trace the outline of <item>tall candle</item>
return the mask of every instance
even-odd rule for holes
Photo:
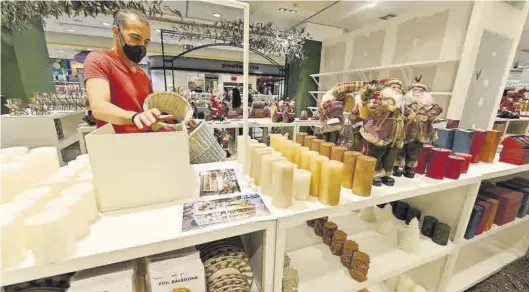
[[[270,137],[270,148],[271,146],[274,150],[279,151],[281,143],[285,140],[285,137],[280,134],[271,134]]]
[[[237,162],[241,164],[243,163],[244,159],[245,147],[246,149],[249,139],[247,138],[246,142],[243,135],[239,135],[236,140],[237,146]]]
[[[434,147],[433,145],[432,145],[427,144],[423,145],[420,152],[418,162],[415,171],[418,174],[424,174],[426,171],[426,169],[431,152]]]
[[[294,163],[296,164],[298,168],[300,168],[301,162],[301,158],[302,152],[309,151],[311,150],[307,147],[300,147],[299,156],[295,157],[295,159]]]
[[[312,140],[311,146],[311,150],[313,151],[320,152],[320,149],[321,145],[324,141],[322,139],[318,139],[316,138]]]
[[[462,172],[465,162],[465,158],[454,155],[449,155],[448,157],[446,170],[445,175],[446,178],[454,179],[458,179]]]
[[[252,178],[253,178],[252,165],[252,158],[251,160],[252,154],[255,149],[262,148],[266,147],[266,144],[262,143],[249,143],[247,149],[247,164],[248,168],[246,171],[248,172],[244,173],[248,175]]]
[[[327,163],[330,159],[326,157],[321,155],[318,155],[311,158],[309,169],[312,175],[311,179],[310,188],[310,195],[316,197],[318,197],[320,193],[321,176],[322,172],[323,164]]]
[[[273,174],[273,165],[276,161],[285,160],[283,156],[273,153],[269,155],[265,155],[262,157],[261,176],[260,185],[261,183],[261,192],[265,195],[272,196],[273,192],[272,178]]]
[[[293,161],[293,147],[295,143],[293,141],[289,140],[285,140],[282,145],[282,152],[286,159],[291,162]]]
[[[303,151],[305,152],[301,152],[301,157],[300,164],[299,168],[302,169],[309,170],[311,158],[316,156],[319,155],[318,152],[314,151]]]
[[[341,146],[333,146],[331,149],[331,160],[335,160],[341,162],[343,162],[344,157],[344,153],[347,151],[347,147]]]
[[[501,131],[493,130],[487,130],[483,146],[479,155],[479,159],[481,162],[485,162],[489,163],[493,162],[495,157],[497,148],[501,139],[502,132]]]
[[[450,155],[451,151],[447,149],[437,148],[432,149],[431,157],[428,163],[426,176],[432,178],[442,180],[444,177],[447,168],[448,160],[448,156]]]
[[[307,148],[311,149],[312,141],[312,140],[316,138],[315,136],[308,135],[306,137],[305,135],[303,146],[305,147],[309,147]]]
[[[311,183],[311,172],[307,170],[299,169],[295,169],[294,173],[293,192],[293,198],[296,200],[302,201],[308,199]]]
[[[347,152],[344,152],[343,166],[342,181],[342,186],[346,188],[351,189],[353,184],[353,180],[356,166],[357,158],[362,155],[361,154],[360,152],[349,151],[345,151]]]
[[[331,158],[331,150],[334,145],[335,147],[335,143],[325,142],[321,144],[320,149],[320,154],[329,157],[327,158]]]
[[[265,148],[260,148],[254,149],[254,150],[252,154],[252,172],[255,185],[259,186],[260,184],[261,170],[261,160],[263,155],[269,154],[272,152],[272,148],[268,147],[263,147]]]
[[[352,192],[356,195],[365,197],[370,196],[371,192],[372,185],[372,181],[374,177],[375,171],[376,159],[371,157],[362,155],[357,158],[353,181]]]
[[[475,163],[479,162],[479,156],[485,140],[486,131],[485,130],[481,130],[475,129],[474,135],[472,141],[470,152],[472,156],[472,158],[471,163]]]
[[[298,166],[300,159],[302,145],[298,143],[294,143],[291,147],[292,154],[291,157],[292,158],[291,162]]]
[[[302,132],[298,132],[296,136],[296,142],[302,145],[303,145],[304,141],[304,139],[307,135],[307,133]]]
[[[464,158],[465,160],[464,165],[463,163],[462,173],[467,173],[471,162],[472,162],[473,157],[471,154],[463,153],[454,153],[454,155]]]
[[[272,198],[272,203],[275,207],[280,208],[289,208],[292,204],[292,196],[294,169],[295,169],[293,164],[289,162],[285,161],[276,161],[273,165],[273,172],[272,183],[274,187],[274,190]]]
[[[333,206],[338,204],[340,199],[341,183],[342,171],[343,167],[343,163],[333,160],[322,164],[322,172],[321,176],[319,200],[324,204]]]

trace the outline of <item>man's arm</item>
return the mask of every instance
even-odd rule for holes
[[[108,80],[101,78],[91,78],[86,81],[86,87],[87,95],[93,114],[96,119],[112,123],[112,124],[121,125],[133,124],[132,118],[135,113],[136,112],[124,110],[112,104],[110,100],[110,86]]]

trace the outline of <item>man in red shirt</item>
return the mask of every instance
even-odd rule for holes
[[[108,122],[113,124],[116,133],[139,132],[146,129],[158,120],[170,118],[161,114],[158,109],[151,109],[143,111],[142,106],[146,97],[152,92],[152,87],[146,73],[137,65],[146,55],[146,48],[150,41],[150,26],[146,16],[141,13],[131,10],[122,10],[114,13],[114,20],[112,29],[114,40],[113,48],[90,53],[84,64],[87,95],[94,116],[97,120],[97,127],[101,126]]]

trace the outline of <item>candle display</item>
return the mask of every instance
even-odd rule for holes
[[[299,169],[301,165],[301,153],[306,151],[310,151],[311,150],[307,147],[301,147],[299,148],[299,152],[296,157],[295,155],[294,158],[294,162],[297,166]]]
[[[294,169],[294,165],[292,163],[285,161],[276,161],[273,165],[273,171],[272,182],[274,190],[272,197],[273,198],[272,203],[275,207],[280,208],[289,208],[292,204],[292,194]]]
[[[314,151],[318,152],[319,154],[321,145],[323,142],[323,140],[321,139],[316,138],[312,140],[311,145],[311,150]]]
[[[304,145],[304,140],[307,135],[307,133],[302,132],[298,132],[296,136],[296,142],[302,145]]]
[[[486,134],[485,135],[485,140],[483,145],[479,156],[479,160],[482,162],[492,163],[494,160],[497,150],[497,148],[500,142],[502,133],[501,131],[493,130],[487,130]]]
[[[321,143],[320,148],[320,155],[327,156],[325,157],[331,158],[331,151],[333,146],[336,144],[328,142],[323,142],[325,143]]]
[[[253,175],[254,183],[256,186],[260,186],[261,174],[262,162],[262,158],[264,155],[268,155],[272,153],[272,151],[273,151],[271,147],[266,147],[262,148],[254,149],[253,153],[252,162],[252,171]]]
[[[286,140],[286,138],[280,134],[272,134],[268,137],[270,137],[270,147],[277,151],[280,151],[280,149],[282,142]]]
[[[303,169],[310,170],[310,162],[312,158],[318,155],[318,152],[312,151],[305,151],[301,153],[300,165],[299,168]]]
[[[274,162],[281,160],[286,160],[283,156],[282,157],[278,151],[269,155],[265,155],[262,157],[261,174],[261,181],[260,179],[261,187],[261,191],[264,195],[271,196],[273,195],[273,187],[272,183],[273,171],[273,166]]]
[[[372,182],[375,172],[376,159],[371,157],[362,155],[357,158],[356,167],[354,173],[354,177],[353,181],[352,192],[356,195],[367,197],[371,195]]]
[[[358,157],[362,155],[361,154],[360,152],[349,151],[345,151],[343,157],[343,163],[342,182],[341,182],[343,187],[350,189],[352,188],[355,169],[356,167],[356,162]]]
[[[308,135],[306,136],[305,136],[303,145],[304,147],[308,147],[310,150],[312,146],[312,140],[316,138],[315,136]]]
[[[327,157],[319,155],[316,155],[311,158],[310,163],[309,169],[312,175],[311,179],[310,188],[310,195],[316,197],[318,197],[320,193],[322,174],[323,165],[329,161]]]
[[[252,171],[252,162],[251,155],[254,149],[267,147],[266,146],[266,144],[262,143],[249,143],[247,149],[246,148],[247,154],[246,152],[247,160],[247,169],[245,169],[245,174],[250,176],[251,178],[253,173],[249,173]]]
[[[331,160],[335,160],[341,162],[343,162],[344,158],[344,154],[347,150],[347,147],[341,146],[333,146],[331,149]]]
[[[450,155],[451,151],[447,149],[437,148],[433,148],[428,162],[427,171],[427,176],[431,178],[440,180],[444,178],[447,167],[448,161],[448,156]]]
[[[291,146],[291,158],[292,158],[291,162],[298,166],[300,159],[302,145],[298,143],[293,143]]]
[[[462,172],[463,173],[467,173],[471,162],[472,162],[473,157],[471,154],[463,153],[454,153],[454,155],[462,158],[465,160],[463,165]]]
[[[451,179],[457,179],[460,177],[465,161],[465,159],[461,157],[453,155],[449,155],[448,158],[447,162],[447,166],[445,174],[445,177]]]
[[[294,173],[293,198],[296,200],[302,201],[308,199],[311,183],[311,172],[307,170],[299,169],[295,169]]]
[[[285,157],[288,161],[293,162],[293,148],[296,143],[290,140],[284,140],[282,146],[282,152]]]
[[[420,152],[418,161],[417,166],[415,169],[415,173],[419,174],[423,174],[426,172],[426,168],[431,154],[431,150],[435,147],[432,145],[424,144],[426,145],[423,145]]]
[[[324,204],[333,206],[338,204],[340,199],[341,183],[342,171],[343,167],[343,163],[336,161],[332,160],[322,164],[322,168],[320,186],[320,190],[318,198]]]

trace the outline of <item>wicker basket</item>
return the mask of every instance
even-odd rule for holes
[[[180,123],[185,122],[191,119],[193,114],[193,110],[187,99],[176,93],[172,92],[157,92],[149,95],[145,100],[143,105],[143,109],[146,110],[153,108],[157,108],[160,112],[164,112],[174,117],[172,118],[176,120]]]
[[[226,153],[219,144],[213,134],[209,132],[205,122],[200,122],[196,127],[189,135],[189,148],[190,160],[192,164],[207,163],[217,162],[222,161],[226,158]]]

